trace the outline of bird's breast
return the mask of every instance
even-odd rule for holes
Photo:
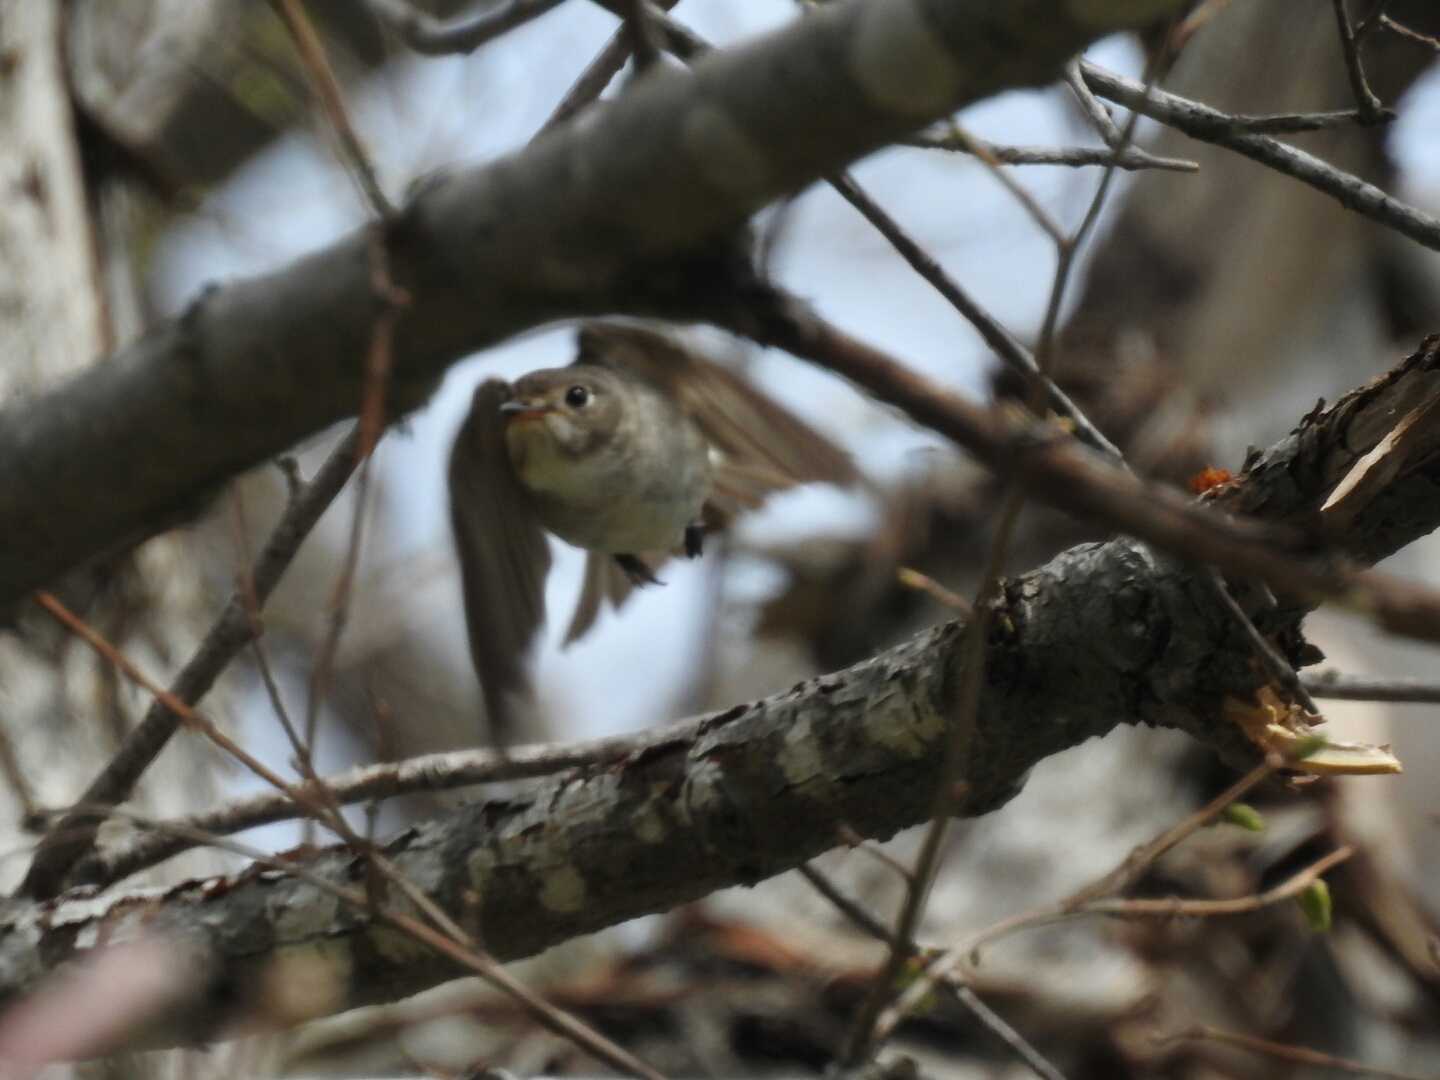
[[[708,450],[697,431],[630,431],[580,455],[569,455],[551,441],[535,439],[514,456],[518,479],[533,499],[541,524],[560,538],[584,549],[608,553],[635,553],[669,551],[681,544],[686,527],[697,521],[711,485]]]

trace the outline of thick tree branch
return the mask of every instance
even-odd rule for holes
[[[628,756],[542,783],[527,795],[473,805],[405,831],[385,845],[384,855],[501,959],[528,955],[567,938],[792,868],[849,836],[886,837],[929,816],[961,665],[959,624],[946,624],[839,673],[820,677],[758,702],[674,725]],[[980,709],[962,756],[960,815],[988,813],[1015,795],[1035,762],[1127,722],[1179,727],[1231,758],[1255,759],[1247,737],[1225,719],[1224,702],[1246,698],[1258,680],[1249,642],[1203,584],[1201,570],[1164,559],[1132,540],[1078,546],[1006,586],[994,604]],[[457,969],[307,884],[278,873],[253,871],[230,881],[199,883],[97,913],[93,902],[9,903],[0,937],[0,1004],[26,992],[48,971],[96,940],[121,940],[138,928],[177,935],[204,957],[212,992],[173,1012],[151,1041],[206,1038],[247,1009],[268,962],[299,951],[331,966],[344,991],[335,1007],[397,997],[454,975]],[[1215,497],[1223,503],[1292,521],[1318,511],[1338,480],[1406,414],[1405,399],[1427,391],[1434,355],[1424,350],[1324,413],[1314,413]],[[1355,551],[1377,559],[1440,521],[1440,501],[1422,496],[1438,482],[1435,461],[1416,461],[1351,520]],[[294,855],[308,871],[364,893],[365,858],[336,848]],[[1283,632],[1299,616],[1281,612]]]
[[[1051,81],[1067,57],[1104,33],[1144,21],[1172,3],[1115,4],[1116,19],[1104,18],[1104,5],[1035,0],[997,5],[984,0],[905,0],[880,4],[854,1],[830,5],[778,32],[705,58],[692,72],[656,71],[592,120],[556,131],[509,159],[432,179],[386,234],[396,278],[416,299],[395,340],[394,408],[417,406],[448,364],[477,349],[553,319],[618,310],[679,314],[707,281],[705,266],[682,260],[741,224],[759,208],[963,105],[1004,89]],[[0,411],[0,511],[0,609],[87,557],[162,529],[228,477],[356,410],[375,301],[370,285],[369,237],[362,231],[272,274],[210,291],[191,310],[56,392]]]

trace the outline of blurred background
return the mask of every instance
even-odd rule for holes
[[[1230,921],[1161,925],[1084,921],[1024,932],[988,951],[977,991],[1072,1077],[1330,1075],[1198,1041],[1160,1042],[1155,1035],[1199,1021],[1429,1075],[1440,1055],[1440,969],[1434,938],[1440,894],[1440,810],[1430,778],[1440,759],[1436,706],[1325,705],[1334,736],[1392,744],[1408,772],[1261,793],[1266,832],[1211,828],[1158,865],[1143,888],[1156,893],[1253,891],[1338,839],[1359,840],[1365,853],[1335,877],[1336,930],[1316,936],[1290,907]],[[1143,121],[1135,138],[1155,154],[1197,161],[1199,172],[1120,172],[1063,307],[1059,379],[1142,472],[1180,484],[1207,464],[1238,469],[1247,447],[1271,444],[1314,406],[1387,369],[1440,327],[1440,259],[1291,180]],[[521,738],[567,740],[619,733],[779,691],[810,675],[856,661],[954,613],[896,577],[909,566],[964,595],[973,589],[992,533],[995,487],[964,455],[826,373],[698,327],[686,333],[852,452],[876,487],[865,493],[816,488],[780,496],[699,560],[665,567],[665,587],[645,590],[568,650],[558,643],[579,587],[580,557],[560,544],[547,596],[551,620],[533,661],[544,726]],[[71,54],[110,225],[128,244],[133,320],[115,330],[121,344],[151,319],[179,313],[206,285],[280,266],[365,222],[366,205],[339,160],[283,26],[266,4],[131,1],[75,5]],[[802,881],[790,875],[562,948],[519,967],[538,984],[674,1076],[816,1072],[832,1057],[879,951]],[[444,458],[477,381],[569,362],[575,328],[558,325],[457,364],[429,404],[387,433],[375,456],[362,557],[316,747],[319,770],[478,743],[485,728],[468,656],[444,485]],[[1233,774],[1182,736],[1127,727],[1045,763],[1002,811],[955,828],[921,936],[942,944],[1073,891],[1222,788]],[[357,3],[310,0],[355,123],[392,199],[435,170],[492,159],[525,145],[618,23],[597,6],[573,0],[468,56],[414,56]],[[760,218],[774,276],[838,325],[975,399],[1016,393],[975,331],[830,189],[819,185]],[[982,161],[938,150],[893,148],[855,167],[854,177],[1017,338],[1034,341],[1053,281],[1055,246]],[[464,983],[398,1006],[321,1022],[251,1053],[267,1068],[338,1074],[503,1064],[522,1075],[594,1068],[489,991]],[[1258,114],[1352,106],[1329,0],[1228,4],[1204,3],[1162,86],[1226,110]],[[241,480],[199,523],[152,544],[96,592],[143,606],[170,589],[171,638],[136,633],[128,648],[168,672],[228,595],[243,552],[261,544],[287,498],[281,470],[266,466]],[[1396,121],[1294,138],[1295,143],[1431,212],[1440,210],[1440,76],[1433,47],[1380,32],[1366,41],[1367,72]],[[305,702],[348,538],[353,490],[331,508],[266,608],[267,643],[287,702]],[[1087,119],[1063,86],[989,99],[956,118],[970,135],[1008,146],[1100,145]],[[966,1013],[941,1006],[902,1028],[895,1043],[934,1075],[994,1077],[1032,1074]],[[1435,652],[1379,638],[1363,621],[1320,613],[1306,625],[1334,668],[1354,674],[1427,675]],[[161,812],[253,790],[254,784],[194,746],[172,749],[144,795]],[[250,662],[239,662],[214,705],[253,752],[285,772],[290,751]],[[673,14],[722,47],[800,16],[790,0],[682,0]],[[1101,179],[1101,169],[1030,166],[1008,172],[1066,229],[1078,225]],[[821,863],[885,918],[893,912],[903,881],[872,851],[840,849]],[[1078,521],[1029,507],[1008,569],[1022,572],[1094,534]],[[72,727],[44,735],[55,744],[82,737],[102,696],[121,731],[136,699],[97,670],[62,705]],[[1088,55],[1103,67],[1138,78],[1158,36],[1103,40]],[[1395,572],[1436,583],[1433,542],[1397,555]],[[1397,21],[1435,35],[1440,13],[1420,2],[1387,7]],[[35,776],[32,802],[57,806],[74,797],[73,779]],[[444,799],[409,798],[385,806],[383,829],[434,810]],[[243,837],[276,850],[297,842],[302,828],[281,824]],[[12,668],[0,694],[54,702]],[[307,476],[336,439],[332,433],[295,452]],[[52,635],[34,651],[88,664]],[[916,838],[904,835],[885,849],[908,861]],[[192,1067],[234,1067],[232,1047]],[[199,872],[209,856],[181,860],[166,873]]]

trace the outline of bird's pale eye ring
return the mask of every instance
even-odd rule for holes
[[[582,408],[588,404],[591,398],[591,393],[587,388],[581,385],[573,385],[565,392],[565,403],[572,408]]]

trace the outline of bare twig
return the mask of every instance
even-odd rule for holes
[[[1322,699],[1420,704],[1440,704],[1440,683],[1411,678],[1380,678],[1342,674],[1333,670],[1303,677],[1304,685],[1312,695]]]
[[[1140,878],[1158,859],[1201,828],[1206,826],[1249,791],[1275,772],[1278,762],[1266,761],[1253,769],[1213,799],[1147,843],[1136,848],[1116,867],[1075,892],[1061,904],[1065,907],[1075,907],[1093,899],[1122,892]]]
[[[897,578],[901,585],[927,594],[943,605],[967,616],[972,607],[969,600],[947,588],[927,575],[908,567],[902,567],[897,570]]]
[[[637,736],[625,736],[561,745],[541,744],[508,748],[503,754],[483,748],[425,755],[404,760],[359,766],[318,780],[333,800],[346,805],[407,794],[442,791],[482,783],[538,777],[577,767],[601,765],[664,743],[670,734],[664,728]],[[260,825],[302,817],[303,811],[287,796],[264,792],[177,820],[158,822],[154,831],[141,833],[125,845],[76,867],[76,879],[95,885],[108,885],[190,848],[186,836],[230,834]],[[311,780],[296,786],[308,793]]]
[[[359,562],[374,446],[383,432],[385,400],[393,357],[393,341],[396,325],[410,301],[409,293],[392,281],[382,225],[375,226],[369,247],[373,291],[380,305],[371,334],[363,385],[357,454],[362,458],[345,554],[331,593],[329,626],[310,675],[304,744],[313,751],[317,734],[320,707],[330,682],[341,638],[347,622],[352,589]]]
[[[974,963],[979,949],[986,943],[1021,928],[1051,922],[1084,909],[1085,905],[1128,888],[1161,856],[1217,817],[1229,806],[1273,772],[1276,764],[1266,761],[1208,803],[1163,832],[1151,841],[1135,849],[1118,865],[1058,903],[1012,916],[973,935],[960,945],[936,958],[919,977],[918,983],[929,984],[952,975],[967,958]],[[892,1010],[896,1019],[924,997],[922,989],[903,995]]]
[[[1435,51],[1440,53],[1440,38],[1424,34],[1403,25],[1386,15],[1381,15],[1378,20],[1378,24],[1391,32],[1421,44]]]
[[[1213,567],[1208,567],[1204,576],[1208,589],[1241,629],[1272,679],[1276,682],[1311,715],[1319,715],[1319,709],[1295,669],[1260,631],[1231,592],[1222,574]]]
[[[1100,95],[1139,111],[1198,140],[1226,147],[1329,195],[1346,208],[1355,211],[1431,249],[1440,250],[1440,220],[1385,193],[1377,187],[1332,166],[1303,151],[1263,135],[1244,133],[1237,120],[1218,110],[1158,89],[1146,101],[1142,85],[1107,72],[1088,62],[1081,63],[1086,82]]]
[[[1388,119],[1384,107],[1367,82],[1359,52],[1358,43],[1345,6],[1345,0],[1332,0],[1341,44],[1348,74],[1361,122],[1365,124],[1381,123]]]
[[[1387,1080],[1428,1080],[1418,1074],[1406,1073],[1365,1065],[1359,1062],[1303,1047],[1280,1043],[1237,1032],[1228,1031],[1208,1025],[1200,1024],[1161,1038],[1161,1044],[1185,1041],[1207,1041],[1232,1046],[1282,1061]]]
[[[321,103],[330,126],[337,136],[343,158],[361,190],[377,216],[384,220],[394,217],[396,210],[384,193],[371,160],[349,118],[341,91],[318,34],[306,14],[301,0],[271,0],[271,5],[290,32],[316,95]]]
[[[628,26],[622,25],[580,75],[539,130],[536,137],[549,131],[596,100],[624,66],[631,53],[631,38]],[[658,12],[668,12],[679,0],[660,0],[655,7]]]
[[[637,70],[643,72],[658,62],[660,58],[660,36],[650,17],[651,7],[643,0],[620,0],[620,6],[624,13],[624,27],[629,36],[631,51],[635,58]]]
[[[143,672],[122,652],[52,595],[43,591],[36,594],[36,602],[72,633],[82,640],[105,660],[112,664],[134,683],[149,693],[190,726],[255,774],[299,804],[314,807],[315,802],[257,759],[206,718],[196,712],[186,703],[162,687]]]
[[[960,673],[953,709],[955,718],[945,741],[945,757],[926,832],[906,886],[905,899],[895,925],[888,956],[853,1021],[843,1060],[852,1068],[868,1060],[877,1041],[882,1038],[877,1029],[877,1020],[889,1000],[909,954],[906,945],[914,939],[936,871],[951,819],[963,801],[968,786],[962,779],[964,767],[972,751],[984,674],[993,601],[998,591],[1005,561],[1024,502],[1023,490],[1011,481],[1007,486],[996,532],[957,654]]]
[[[1128,171],[1153,170],[1181,172],[1197,172],[1200,166],[1193,160],[1157,156],[1135,148],[1120,153],[1105,147],[1019,146],[996,144],[970,136],[962,141],[945,134],[922,133],[899,141],[899,145],[964,153],[978,156],[982,153],[1000,165],[1025,165],[1079,167],[1112,165]]]
[[[270,870],[298,878],[317,889],[366,912],[470,970],[509,995],[546,1028],[570,1040],[618,1071],[647,1080],[665,1080],[661,1075],[640,1060],[576,1018],[545,1001],[508,972],[447,917],[442,920],[461,935],[459,941],[403,912],[375,901],[373,896],[338,884],[293,861],[281,859],[234,840],[187,829],[190,842],[232,852]],[[385,868],[413,901],[423,897],[426,911],[439,910],[382,856],[375,857],[378,864]],[[158,823],[127,814],[140,827],[158,827]]]
[[[1369,616],[1389,631],[1427,640],[1440,640],[1440,592],[1375,571],[1359,571],[1341,561],[1297,554],[1303,539],[1276,526],[1226,517],[1161,485],[1145,482],[1053,429],[1022,420],[1007,411],[981,409],[877,349],[855,339],[817,316],[803,301],[775,289],[767,304],[707,310],[709,320],[734,332],[810,360],[856,382],[880,401],[898,407],[915,421],[952,439],[1002,476],[1020,475],[1030,490],[1050,504],[1099,521],[1186,560],[1216,565],[1229,574],[1261,580],[1302,603],[1334,602]]]
[[[954,976],[950,976],[942,981],[948,991],[1042,1080],[1064,1080],[1063,1074],[1017,1031],[986,1005],[970,987]],[[796,868],[810,884],[864,932],[877,939],[905,949],[908,956],[922,955],[923,951],[914,942],[897,943],[890,930],[859,903],[846,894],[818,869],[808,863]]]
[[[1088,901],[1074,908],[1074,912],[1162,918],[1179,917],[1210,918],[1250,913],[1296,897],[1326,872],[1353,855],[1355,850],[1348,845],[1339,847],[1274,887],[1259,893],[1228,899],[1136,898],[1104,898]]]
[[[975,935],[934,961],[909,985],[896,1003],[877,1022],[877,1035],[887,1035],[907,1013],[915,1008],[938,980],[957,971],[962,964],[974,961],[975,954],[985,945],[1018,930],[1048,924],[1078,915],[1101,914],[1135,918],[1214,918],[1250,913],[1296,898],[1326,872],[1353,855],[1355,849],[1343,845],[1268,890],[1235,898],[1218,900],[1170,898],[1142,899],[1107,897],[1090,899],[1078,904],[1067,901],[1010,917]]]
[[[1085,83],[1080,71],[1078,56],[1067,63],[1064,70],[1064,81],[1079,105],[1107,147],[1113,150],[1122,143],[1122,134],[1107,106],[1100,102]]]
[[[310,530],[347,481],[355,467],[358,432],[353,429],[333,451],[300,496],[291,501],[253,566],[250,591],[257,606],[264,604]],[[112,806],[129,796],[139,778],[175,732],[182,718],[158,696],[138,725],[127,736],[121,748],[89,786],[79,802],[87,806]],[[254,630],[244,592],[238,587],[197,650],[169,687],[169,697],[193,705],[203,698],[223,670],[252,637]],[[52,896],[58,891],[68,870],[91,848],[99,820],[93,813],[76,809],[65,815],[42,841],[20,891],[36,898]]]
[[[881,233],[921,277],[929,283],[974,326],[988,346],[1004,361],[1030,382],[1042,378],[1035,358],[977,303],[850,178],[844,174],[831,178],[831,185]],[[1058,414],[1074,422],[1079,438],[1118,460],[1119,452],[1063,391],[1050,380],[1044,379],[1046,402]]]
[[[509,0],[481,13],[446,21],[419,10],[408,0],[369,0],[370,11],[416,52],[427,55],[468,53],[558,6],[562,0]]]

